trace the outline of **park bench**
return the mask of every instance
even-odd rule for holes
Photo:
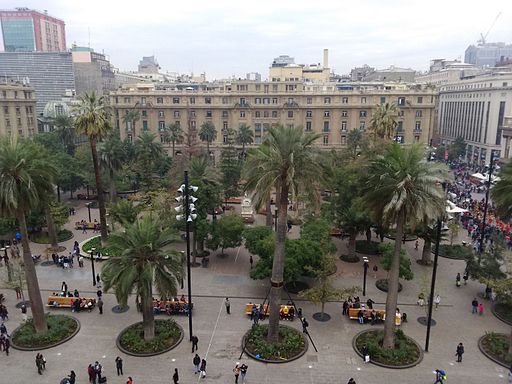
[[[78,230],[83,229],[85,223],[86,229],[94,229],[96,225],[97,226],[99,227],[99,223],[97,222],[75,222],[75,229]]]
[[[87,302],[91,301],[93,305],[92,309],[96,304],[96,299],[92,298],[88,298],[82,297],[78,298],[74,297],[54,296],[49,296],[47,302],[46,306],[52,308],[70,308],[72,307],[72,303],[76,300],[85,300],[85,302]],[[86,308],[89,309],[91,308]]]
[[[371,314],[372,310],[371,309],[363,308],[349,308],[348,310],[349,318],[352,320],[358,320],[358,314],[360,310],[362,310],[364,315],[365,321],[366,322],[370,322],[371,320]],[[376,321],[384,321],[385,319],[385,310],[379,310],[375,309],[375,311],[377,315],[378,320]]]
[[[189,306],[187,302],[178,300],[179,301],[173,300],[167,301],[153,301],[153,310],[155,314],[163,314],[165,313],[169,315],[182,314],[187,315]],[[193,308],[193,303],[191,303],[190,307]]]

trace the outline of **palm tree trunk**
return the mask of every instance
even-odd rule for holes
[[[207,147],[207,160],[209,164],[210,161],[210,141],[208,140],[206,141]]]
[[[428,265],[432,264],[431,251],[432,244],[430,240],[431,239],[424,239],[424,244],[422,252],[422,257],[421,261],[423,265]]]
[[[272,219],[271,200],[270,196],[268,196],[268,198],[266,201],[266,220],[265,225],[268,227],[272,227]]]
[[[90,138],[90,142],[92,157],[94,168],[99,210],[100,218],[100,223],[101,241],[102,245],[106,244],[108,236],[107,230],[106,215],[105,201],[104,192],[102,185],[97,152],[96,143],[96,138]]]
[[[172,158],[176,157],[175,156],[175,140],[172,140]]]
[[[152,340],[155,336],[155,327],[153,307],[152,300],[152,296],[150,293],[147,297],[143,296],[141,298],[143,322],[144,334],[144,340],[147,341]]]
[[[369,243],[371,240],[371,229],[369,226],[366,230],[366,238]]]
[[[111,168],[109,172],[110,184],[110,200],[112,203],[116,203],[118,199],[117,198],[117,187],[116,185],[114,172]]]
[[[349,236],[348,247],[348,256],[350,259],[354,259],[356,256],[356,232],[350,232]]]
[[[399,277],[400,257],[401,246],[404,229],[404,223],[405,219],[403,214],[399,214],[397,221],[395,243],[394,252],[390,270],[388,276],[388,289],[386,303],[386,314],[384,326],[384,331],[383,348],[390,349],[395,349],[395,333],[396,329],[395,322],[395,314],[397,306]]]
[[[60,186],[58,185],[56,186],[57,196],[57,201],[60,202],[61,202],[61,197]]]
[[[21,242],[23,250],[23,259],[28,292],[31,305],[31,310],[33,318],[33,324],[37,334],[44,334],[48,330],[45,316],[44,315],[44,308],[39,287],[35,266],[32,257],[28,237],[28,233],[26,224],[25,213],[20,209],[16,214],[22,237]]]
[[[52,248],[56,248],[58,247],[58,243],[57,234],[54,222],[49,206],[46,204],[44,208],[44,211],[47,225],[48,235]]]
[[[269,324],[267,340],[270,342],[277,342],[279,339],[279,314],[283,281],[285,246],[287,227],[288,195],[289,188],[284,180],[277,190],[279,200],[275,202],[278,206],[278,217],[276,243],[272,271],[270,295],[269,296],[269,307],[270,311],[269,320]]]

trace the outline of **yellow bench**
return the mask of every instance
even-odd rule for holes
[[[349,308],[348,312],[350,320],[358,320],[358,314],[360,310],[362,310],[365,318],[369,322],[371,318],[372,309],[369,309],[365,308],[366,309],[358,308]],[[385,310],[376,310],[375,308],[375,312],[378,316],[378,319],[384,321],[386,312]]]
[[[75,222],[75,229],[78,230],[83,229],[84,225],[86,226],[86,229],[94,229],[97,224],[98,228],[100,224],[99,222]]]
[[[168,315],[177,314],[188,314],[188,310],[189,306],[187,302],[179,300],[178,301],[174,300],[174,301],[170,300],[166,301],[154,300],[153,303],[153,312],[156,314],[167,313]],[[193,308],[193,303],[191,303],[190,308],[194,309]]]
[[[281,304],[280,309],[281,318],[290,318],[292,321],[295,316],[295,308],[291,305],[282,305]],[[256,306],[259,310],[260,316],[268,316],[270,312],[270,309],[268,304],[264,304],[263,309],[262,311],[261,308],[261,304],[256,304]],[[251,316],[252,314],[252,309],[254,304],[252,303],[248,303],[245,307],[245,314]],[[291,314],[290,312],[291,309]]]
[[[91,301],[94,307],[96,303],[96,299],[92,298],[78,297],[80,298],[73,297],[53,296],[49,296],[47,302],[47,307],[56,308],[70,308],[72,307],[72,303],[76,300],[85,300],[85,302],[87,302]]]

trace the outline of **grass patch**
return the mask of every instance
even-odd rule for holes
[[[388,280],[386,279],[378,279],[375,284],[378,289],[384,292],[388,292]],[[403,288],[402,284],[399,282],[398,288],[398,292],[401,292]]]
[[[103,247],[102,248],[101,241],[101,236],[97,236],[85,242],[82,248],[84,252],[88,253],[89,252],[91,248],[95,248],[96,252],[100,252],[102,256],[106,254],[107,252],[110,256],[112,253],[108,247],[109,246]]]
[[[171,318],[166,320],[155,320],[155,338],[150,341],[145,341],[144,338],[143,323],[141,322],[134,324],[123,331],[119,339],[121,347],[130,352],[137,354],[155,353],[164,351],[175,345],[181,339],[181,330]]]
[[[31,236],[31,241],[41,244],[46,244],[50,243],[49,237],[47,232],[40,232]],[[73,238],[73,234],[70,230],[64,229],[62,229],[62,230],[58,232],[57,237],[58,242],[63,242]]]
[[[494,310],[499,317],[510,324],[512,324],[512,305],[510,305],[506,303],[499,303],[495,304]]]
[[[47,314],[46,319],[48,327],[48,332],[41,335],[37,334],[33,325],[33,319],[29,319],[15,330],[13,337],[13,343],[20,347],[29,348],[36,348],[47,347],[56,344],[70,336],[77,330],[78,324],[73,318],[65,315],[55,315]]]
[[[373,255],[383,254],[380,248],[380,243],[371,241],[369,242],[365,240],[356,240],[356,252],[364,254]]]
[[[415,342],[404,334],[402,330],[398,329],[396,332],[395,345],[395,349],[384,349],[382,346],[384,335],[384,330],[374,330],[360,334],[357,338],[355,343],[357,350],[361,352],[365,344],[368,348],[369,354],[371,360],[384,364],[394,366],[401,366],[415,363],[420,358],[421,354]]]
[[[466,260],[467,256],[471,254],[472,250],[470,246],[464,246],[460,244],[453,245],[445,244],[441,244],[439,247],[439,256],[452,259],[461,260]],[[432,249],[432,253],[434,253],[436,249]]]
[[[512,363],[512,354],[508,353],[509,347],[510,339],[508,335],[491,332],[485,335],[481,343],[482,348],[490,355],[494,358],[505,364],[509,367]]]
[[[305,349],[305,342],[302,333],[292,327],[280,326],[279,333],[279,341],[276,343],[270,343],[267,341],[268,325],[256,325],[246,334],[246,349],[256,357],[268,360],[288,360],[302,353]]]
[[[341,255],[339,259],[345,262],[352,263],[356,263],[360,261],[360,258],[356,255],[352,257],[348,255]]]

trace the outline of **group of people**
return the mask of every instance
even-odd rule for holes
[[[179,299],[176,297],[169,301],[167,300],[161,300],[154,298],[152,299],[153,303],[153,311],[155,314],[166,313],[169,315],[178,314],[188,314],[189,310],[189,304],[184,294]]]

